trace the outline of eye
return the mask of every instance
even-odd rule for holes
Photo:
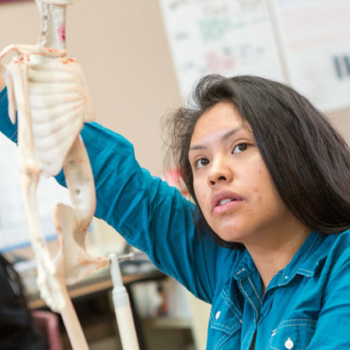
[[[196,160],[194,164],[196,169],[200,169],[209,164],[209,160],[206,158],[200,158]]]
[[[233,154],[240,153],[247,150],[248,148],[248,144],[246,143],[241,143],[236,146],[235,147],[233,150]]]

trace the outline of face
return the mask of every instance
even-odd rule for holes
[[[197,200],[206,220],[214,231],[223,239],[227,241],[242,243],[246,245],[250,242],[263,239],[275,232],[280,235],[280,231],[292,217],[279,195],[275,187],[257,146],[253,134],[248,125],[243,125],[240,116],[230,103],[222,102],[214,106],[200,117],[195,127],[190,146],[189,157],[193,173],[194,189]]]

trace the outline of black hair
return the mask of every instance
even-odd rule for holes
[[[200,116],[219,102],[230,102],[239,113],[243,122],[247,122],[254,135],[258,147],[280,197],[293,215],[307,227],[317,232],[329,234],[344,231],[350,227],[350,154],[348,146],[344,140],[323,115],[304,97],[290,87],[283,84],[256,76],[239,76],[228,78],[217,75],[208,75],[201,79],[194,90],[193,99],[194,107],[181,107],[167,118],[171,138],[168,153],[172,157],[189,192],[196,204],[195,220],[198,228],[208,230],[217,243],[226,247],[242,249],[242,244],[222,240],[208,225],[199,207],[193,188],[193,176],[188,156],[191,139],[196,124]]]

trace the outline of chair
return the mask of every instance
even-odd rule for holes
[[[47,340],[49,346],[49,350],[63,350],[62,342],[60,336],[59,329],[58,316],[52,312],[48,311],[34,311],[32,312],[34,323],[38,330]]]

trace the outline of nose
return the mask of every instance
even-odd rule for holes
[[[228,159],[224,156],[219,156],[212,160],[210,170],[208,174],[208,183],[210,187],[215,187],[219,186],[224,183],[231,182],[233,179],[233,171],[231,167]]]

